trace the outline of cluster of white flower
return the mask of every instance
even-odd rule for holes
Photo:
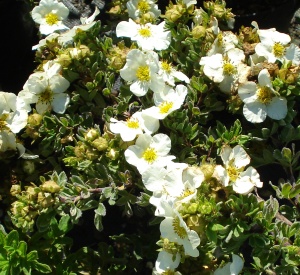
[[[166,30],[164,22],[157,25],[148,23],[143,25],[133,21],[139,18],[139,10],[131,7],[146,7],[156,17],[160,12],[152,0],[130,0],[127,5],[130,18],[128,22],[120,22],[116,28],[117,37],[130,37],[132,42],[136,42],[139,48],[130,50],[127,55],[125,66],[120,71],[120,75],[130,86],[130,90],[135,96],[142,97],[152,90],[154,106],[135,113],[125,121],[118,121],[112,117],[109,127],[111,132],[119,134],[123,141],[135,141],[135,145],[130,145],[125,152],[126,161],[136,167],[141,175],[145,188],[153,193],[149,202],[156,207],[155,215],[164,218],[160,225],[161,238],[166,243],[160,251],[152,274],[165,274],[169,272],[180,274],[176,269],[179,265],[182,256],[199,257],[199,252],[197,248],[200,244],[200,238],[197,232],[189,228],[182,215],[184,206],[196,198],[198,189],[205,179],[201,167],[190,166],[184,163],[172,162],[177,157],[170,155],[171,145],[171,140],[166,134],[156,133],[159,129],[159,120],[163,120],[172,112],[182,107],[188,92],[187,87],[182,84],[175,85],[175,82],[182,81],[189,83],[189,78],[181,72],[175,70],[172,65],[159,59],[159,55],[155,51],[167,49],[171,40],[170,31]],[[237,43],[235,36],[228,31],[223,40],[227,51],[216,42],[214,48],[210,52],[210,56],[202,59],[201,63],[204,67],[204,72],[214,80],[221,84],[224,91],[230,89],[237,76],[245,71],[245,57],[243,51],[233,47]],[[232,185],[234,191],[241,194],[247,194],[257,187],[263,187],[256,170],[252,167],[245,168],[250,162],[250,158],[240,145],[233,148],[224,147],[221,156],[225,166],[217,165],[213,175],[224,186]],[[187,6],[195,3],[191,1],[185,1]],[[170,243],[174,244],[172,249],[168,248]],[[228,58],[224,61],[223,54]],[[237,256],[239,260],[239,265],[242,260]],[[219,28],[215,27],[217,33]]]
[[[219,86],[220,90],[228,94],[237,92],[244,104],[243,109],[243,113],[246,119],[253,123],[259,123],[264,121],[267,116],[275,120],[280,120],[285,118],[287,114],[287,100],[277,91],[273,88],[272,79],[267,69],[263,69],[263,62],[273,63],[278,62],[284,67],[288,65],[297,66],[300,64],[300,51],[299,47],[292,43],[289,35],[277,31],[273,28],[265,30],[260,30],[256,22],[252,22],[258,35],[260,42],[255,45],[255,53],[249,56],[249,62],[245,58],[244,51],[238,48],[238,37],[233,33],[229,31],[223,32],[219,32],[215,41],[208,52],[208,55],[201,58],[200,63],[203,67],[203,71],[205,75]],[[248,81],[248,76],[259,69],[258,82]]]

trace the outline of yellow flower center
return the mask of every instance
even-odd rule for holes
[[[223,43],[223,37],[221,31],[217,36],[217,42],[220,47]]]
[[[181,239],[185,239],[183,238],[187,237],[187,233],[184,227],[180,225],[180,221],[179,217],[177,217],[173,220],[172,224],[174,231]]]
[[[150,6],[148,2],[146,1],[145,1],[141,0],[143,1],[139,1],[137,6],[138,10],[139,10],[143,13],[147,13],[150,9]]]
[[[149,28],[143,28],[139,29],[139,34],[144,37],[150,37],[151,36],[151,32]]]
[[[142,157],[150,164],[154,162],[157,158],[157,154],[155,150],[156,149],[154,149],[150,147],[148,148],[147,148],[144,152]]]
[[[229,62],[225,62],[223,65],[223,71],[225,75],[232,75],[236,73],[236,67],[230,63]]]
[[[150,79],[150,70],[148,66],[141,66],[137,69],[136,74],[136,78],[137,76],[138,80],[143,81],[147,81],[147,83]]]
[[[173,106],[173,102],[169,102],[168,101],[161,103],[159,106],[160,113],[165,114],[169,112],[169,111]]]
[[[227,172],[229,176],[230,180],[230,181],[235,182],[236,182],[237,179],[240,173],[240,170],[238,169],[234,166],[229,165],[231,166],[227,167]]]
[[[163,61],[161,64],[162,69],[167,73],[170,74],[172,69],[172,68],[171,64],[167,63],[168,62]]]
[[[139,124],[138,120],[134,118],[129,118],[131,119],[128,119],[126,123],[128,125],[126,126],[133,129],[137,129],[139,128]]]
[[[8,128],[7,123],[6,121],[9,115],[7,114],[2,114],[0,117],[0,131],[5,130],[9,130],[9,126]]]
[[[274,95],[272,91],[269,87],[265,86],[264,86],[259,89],[258,88],[257,94],[259,101],[264,104],[268,104],[272,99]]]
[[[175,271],[169,269],[161,273],[163,275],[175,275]]]
[[[277,42],[276,42],[273,47],[273,52],[275,57],[281,57],[283,56],[285,52],[285,48],[281,43]]]
[[[50,13],[46,15],[45,18],[46,22],[48,25],[52,25],[57,24],[57,23],[59,20],[57,15],[53,13]]]
[[[40,102],[52,102],[53,100],[53,93],[50,89],[46,89],[45,91],[40,94],[39,99]]]
[[[187,189],[185,190],[184,190],[181,196],[183,198],[187,197],[193,194],[195,192],[191,191],[193,190]]]

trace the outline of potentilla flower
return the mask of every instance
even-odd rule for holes
[[[180,163],[172,163],[165,168],[157,164],[154,164],[148,167],[141,173],[143,182],[147,190],[154,192],[161,192],[166,194],[174,198],[179,196],[183,193],[184,189],[184,184],[182,180],[182,174],[184,169],[188,167],[188,165],[184,163],[178,164]],[[161,193],[160,196],[161,198]]]
[[[9,131],[4,130],[0,130],[0,153],[3,152],[10,150],[15,150],[17,149],[16,144],[16,139],[15,134]],[[0,123],[1,124],[1,120]],[[1,128],[1,125],[0,126]]]
[[[266,58],[269,63],[273,63],[277,60],[283,62],[286,58],[285,54],[289,44],[291,40],[290,36],[284,33],[280,33],[273,28],[272,29],[264,30],[257,30],[260,39],[260,43],[257,44],[255,48],[255,52],[260,56],[262,56]]]
[[[29,104],[36,103],[36,109],[38,113],[42,114],[47,111],[53,110],[55,112],[60,114],[64,113],[69,102],[70,98],[68,94],[64,93],[70,85],[69,81],[67,80],[58,73],[61,67],[58,63],[51,64],[48,62],[50,64],[44,65],[45,72],[38,72],[31,74],[23,87],[23,90],[17,95]]]
[[[230,31],[222,31],[224,32],[219,32],[217,33],[217,37],[214,41],[212,45],[210,50],[208,51],[207,56],[211,56],[216,54],[218,53],[223,54],[227,52],[232,49],[236,48],[236,47],[238,44],[238,39],[236,35]]]
[[[123,141],[128,142],[126,141],[131,141],[135,139],[137,135],[143,134],[145,131],[147,134],[151,134],[157,131],[159,127],[159,121],[153,117],[149,116],[143,112],[136,112],[129,118],[125,121],[119,121],[113,118],[111,118],[110,122],[111,122],[109,127],[110,127],[111,132],[115,133],[116,134],[120,134],[121,137]]]
[[[251,192],[255,186],[261,188],[263,184],[260,180],[259,175],[256,170],[251,166],[247,168],[246,167],[250,162],[250,157],[243,148],[239,144],[233,148],[226,146],[222,148],[221,157],[225,167],[218,165],[215,168],[215,176],[221,181],[224,186],[232,185],[234,191],[240,194],[247,194]]]
[[[243,62],[245,58],[244,52],[236,47],[232,49],[228,50],[224,56],[220,53],[210,56],[202,57],[200,61],[200,65],[204,65],[203,70],[204,74],[216,83],[219,83],[220,89],[224,92],[230,92],[232,86],[234,86],[236,80],[238,79],[243,67]]]
[[[130,87],[130,91],[137,96],[142,96],[146,94],[149,89],[155,92],[165,88],[165,84],[162,78],[157,74],[159,69],[158,60],[158,55],[154,52],[149,52],[145,53],[137,49],[133,49],[127,54],[125,66],[120,70],[120,74],[123,79],[131,83]]]
[[[163,119],[171,113],[181,107],[184,101],[187,94],[187,88],[183,85],[177,85],[175,89],[169,88],[166,89],[161,91],[160,93],[158,92],[154,94],[154,101],[156,106],[154,106],[144,110],[145,113],[157,119]]]
[[[129,19],[129,22],[123,21],[118,24],[116,30],[117,37],[130,37],[131,40],[137,42],[138,46],[142,48],[142,50],[164,50],[168,48],[170,44],[171,40],[171,35],[170,31],[165,31],[165,21],[164,21],[157,25],[154,25],[150,23],[146,23],[145,25],[141,25],[136,23],[131,19]]]
[[[147,134],[141,134],[137,139],[135,145],[129,146],[125,153],[125,157],[127,162],[137,167],[137,168],[141,174],[151,165],[155,164],[159,166],[164,167],[170,163],[176,156],[168,155],[170,151],[171,147],[171,140],[167,135],[163,134],[157,134],[152,137],[151,135]]]
[[[159,252],[158,257],[155,264],[155,270],[153,271],[153,275],[163,274],[172,274],[177,275],[182,274],[179,272],[175,272],[175,269],[179,266],[181,257],[179,253],[176,253],[176,255],[171,254],[164,250]]]
[[[232,262],[228,262],[226,265],[221,268],[218,268],[214,273],[214,275],[238,275],[242,271],[244,264],[242,258],[237,255],[233,254],[232,257]]]
[[[26,109],[24,108],[16,108],[20,106],[16,104],[18,98],[15,94],[11,93],[4,92],[0,92],[0,131],[4,130],[8,131],[12,131],[13,133],[17,133],[26,126],[27,122],[28,114]]]
[[[161,238],[167,238],[169,241],[178,243],[178,244],[183,246],[185,254],[194,257],[199,257],[199,252],[197,249],[200,243],[200,239],[197,233],[193,230],[189,229],[189,228],[178,211],[172,205],[167,202],[162,202],[162,204],[165,209],[165,219],[161,222],[160,226]]]
[[[158,73],[168,85],[173,86],[175,86],[175,81],[178,80],[183,81],[187,83],[190,83],[190,80],[186,75],[179,71],[175,70],[171,64],[165,61],[161,61],[163,62],[159,62],[159,69]]]
[[[284,98],[277,95],[274,90],[271,82],[270,75],[267,69],[262,69],[258,76],[258,85],[254,82],[249,81],[244,83],[239,86],[238,93],[241,99],[244,103],[243,112],[244,115],[247,120],[253,123],[258,123],[263,122],[266,118],[268,116],[273,119],[277,120],[284,119],[287,114],[287,100]]]
[[[31,14],[33,19],[36,23],[40,25],[39,29],[41,33],[42,34],[47,35],[54,32],[58,30],[66,30],[69,28],[63,24],[62,21],[68,17],[69,11],[67,7],[62,3],[58,2],[54,0],[42,0],[39,2],[39,6],[37,6],[32,10]]]
[[[143,15],[145,14],[149,14],[153,19],[157,18],[160,16],[161,12],[159,9],[157,4],[155,4],[155,1],[149,0],[131,0],[126,3],[127,10],[130,18],[131,18],[134,20],[138,19],[139,18]]]

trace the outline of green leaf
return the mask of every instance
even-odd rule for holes
[[[19,235],[17,231],[16,230],[12,230],[7,236],[5,241],[5,245],[8,246],[14,247],[14,249],[17,249],[19,241]]]
[[[27,254],[27,261],[29,262],[34,261],[38,259],[38,252],[35,250],[31,251]]]
[[[103,216],[107,215],[106,214],[106,209],[103,203],[99,203],[98,208],[93,211],[98,215]]]
[[[27,248],[27,243],[24,241],[20,241],[19,244],[18,249],[19,255],[24,257],[26,256]]]
[[[97,214],[95,214],[94,218],[94,222],[95,226],[98,231],[102,231],[103,229],[102,220],[102,216]]]
[[[46,265],[48,264],[43,264],[37,261],[34,261],[32,265],[33,268],[39,272],[44,273],[51,273],[52,271],[50,267],[51,266]]]
[[[69,215],[66,215],[62,216],[59,222],[58,226],[59,230],[60,230],[64,233],[67,233],[72,227],[70,220],[71,220]]]

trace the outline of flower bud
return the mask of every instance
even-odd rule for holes
[[[51,193],[55,193],[59,192],[61,188],[55,181],[49,180],[50,181],[45,181],[40,187],[42,191]]]
[[[24,160],[23,165],[23,170],[26,174],[31,175],[35,170],[35,163],[31,160]]]
[[[199,26],[194,27],[192,31],[192,34],[193,38],[197,39],[204,38],[206,34],[206,30],[205,27],[199,25]]]
[[[41,126],[40,125],[42,121],[43,117],[43,116],[39,114],[35,113],[28,116],[28,124],[33,127]]]
[[[85,135],[85,140],[88,141],[92,142],[93,141],[97,138],[99,137],[99,131],[95,129],[91,128],[93,129],[89,129],[87,133]]]
[[[108,147],[108,143],[106,139],[101,137],[100,137],[96,139],[92,142],[92,146],[96,148],[99,151],[105,151]]]
[[[212,176],[213,175],[215,166],[211,164],[202,164],[200,167],[200,168],[204,175],[205,179],[205,180],[209,180]]]
[[[21,189],[20,185],[16,184],[15,184],[11,186],[10,193],[12,196],[15,196],[21,193]]]
[[[166,13],[165,14],[165,18],[170,21],[172,22],[176,22],[179,18],[181,18],[185,11],[185,8],[180,4],[176,5],[171,6],[173,7],[167,7]]]

